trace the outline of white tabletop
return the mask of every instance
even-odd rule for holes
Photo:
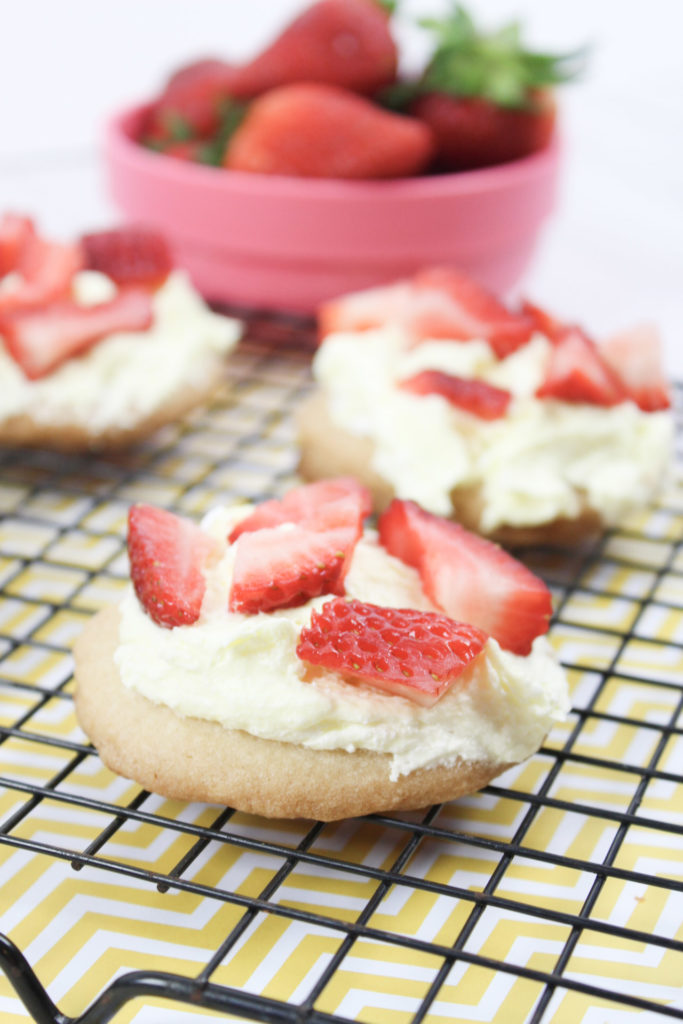
[[[559,208],[547,227],[535,259],[523,283],[523,292],[556,312],[580,321],[598,337],[642,321],[657,321],[662,331],[668,372],[683,380],[683,62],[680,56],[683,3],[674,0],[577,0],[562,4],[545,0],[477,0],[478,17],[493,25],[518,15],[523,18],[531,43],[561,51],[588,42],[592,47],[590,70],[583,81],[562,92],[562,128],[565,150],[565,168]],[[102,122],[112,111],[153,94],[169,70],[193,58],[209,54],[238,59],[257,49],[306,0],[144,0],[119,0],[113,5],[87,0],[0,0],[3,42],[0,64],[0,208],[30,211],[47,231],[63,236],[111,223],[117,215],[105,192],[98,151]],[[425,15],[445,6],[437,0],[404,0],[399,31],[410,64],[419,60],[425,41],[409,24],[408,15]]]

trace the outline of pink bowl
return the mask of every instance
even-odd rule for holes
[[[156,154],[134,141],[147,108],[138,106],[112,119],[106,134],[106,162],[112,197],[127,218],[163,228],[173,245],[178,262],[187,268],[199,290],[211,301],[310,314],[323,299],[404,277],[427,265],[444,264],[460,267],[500,294],[517,283],[530,258],[542,224],[554,205],[559,159],[556,145],[532,156],[497,167],[463,173],[389,181],[348,181],[292,178],[227,171]]]

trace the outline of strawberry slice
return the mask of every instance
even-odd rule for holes
[[[540,398],[553,398],[572,403],[587,403],[605,406],[612,406],[624,401],[626,396],[622,384],[611,369],[603,360],[591,339],[580,328],[567,328],[558,339],[551,351],[545,379],[535,395]]]
[[[460,340],[468,340],[482,338],[488,341],[498,358],[503,358],[525,344],[531,337],[532,325],[524,315],[511,312],[490,292],[473,279],[451,268],[435,267],[420,271],[414,278],[415,290],[437,293],[448,301],[448,314],[441,320],[437,310],[432,314],[426,313],[417,321],[420,326],[420,336],[442,337]]]
[[[0,316],[21,311],[36,309],[66,296],[69,292],[74,274],[82,268],[82,253],[79,246],[46,241],[29,231],[24,237],[15,269],[21,275],[22,281],[17,287],[0,293]]]
[[[351,477],[344,477],[321,481],[296,488],[286,494],[283,499],[266,501],[257,507],[254,512],[236,526],[227,538],[231,544],[242,534],[276,526],[286,522],[304,525],[308,528],[322,530],[352,525],[360,537],[363,521],[372,511],[372,501],[368,490]]]
[[[158,624],[167,628],[192,624],[199,618],[206,585],[202,570],[216,554],[216,543],[191,521],[156,507],[142,504],[130,507],[128,519],[128,552],[132,582],[138,599],[149,616]]]
[[[357,539],[354,528],[348,527],[318,531],[294,524],[244,533],[236,542],[236,552],[229,604],[230,611],[251,614],[300,605],[315,597],[328,593],[344,593],[342,578]]]
[[[599,347],[603,358],[622,383],[628,396],[644,411],[651,412],[666,409],[671,406],[671,399],[668,383],[662,369],[661,341],[658,330],[654,325],[645,324],[612,336]]]
[[[503,358],[526,343],[532,335],[533,324],[525,315],[511,312],[493,295],[472,279],[452,268],[436,267],[420,271],[410,280],[351,294],[323,304],[319,312],[319,327],[321,336],[334,331],[363,330],[388,324],[403,325],[417,343],[425,339],[466,340],[481,339],[487,340],[499,358]]]
[[[141,227],[125,227],[83,235],[81,240],[86,268],[104,273],[120,285],[138,285],[155,289],[166,280],[173,266],[170,250],[165,238],[156,231]]]
[[[534,330],[539,332],[552,342],[558,342],[566,331],[576,326],[562,321],[538,305],[524,299],[521,304],[521,313],[532,322]]]
[[[512,397],[511,393],[480,380],[463,378],[435,370],[425,370],[400,382],[400,388],[415,394],[422,395],[437,394],[444,398],[451,404],[482,419],[493,420],[504,417]]]
[[[394,500],[379,521],[380,541],[390,553],[419,570],[426,595],[451,618],[474,625],[496,639],[501,646],[517,654],[528,654],[534,639],[547,631],[552,607],[550,593],[544,583],[513,557],[495,544],[468,531],[459,525],[428,513],[411,501]]]
[[[34,224],[30,218],[12,213],[5,213],[0,219],[0,277],[14,270],[18,269],[22,253],[30,239],[35,236]]]
[[[69,300],[55,302],[43,309],[20,311],[0,318],[0,334],[4,339],[7,350],[30,380],[37,379],[50,373],[68,359],[83,353],[103,337],[117,332],[146,330],[152,324],[153,314],[150,296],[144,289],[124,289],[110,302],[84,308]]]
[[[433,612],[383,607],[355,600],[347,601],[338,597],[312,613],[310,626],[301,631],[297,654],[301,660],[339,672],[390,694],[407,698],[424,706],[432,706],[448,690],[470,662],[480,654],[488,637],[482,630]]]

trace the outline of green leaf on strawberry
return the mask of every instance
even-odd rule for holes
[[[586,51],[582,49],[565,54],[535,53],[522,44],[520,23],[512,22],[489,34],[481,32],[463,6],[456,3],[451,14],[443,20],[422,19],[420,23],[436,37],[436,46],[431,58],[416,85],[417,93],[441,92],[460,97],[481,97],[505,108],[527,108],[533,101],[534,91],[571,80],[579,74],[585,62]]]

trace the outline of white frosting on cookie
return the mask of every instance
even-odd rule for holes
[[[564,719],[569,708],[566,679],[545,637],[537,638],[528,657],[515,656],[490,639],[482,653],[435,705],[429,708],[347,681],[337,673],[309,667],[295,655],[300,629],[310,621],[311,611],[332,598],[328,594],[300,607],[248,616],[227,612],[234,549],[228,549],[222,561],[207,573],[207,589],[199,622],[169,630],[156,625],[140,605],[131,586],[121,605],[120,639],[115,659],[124,685],[182,715],[211,720],[258,737],[301,744],[312,749],[370,750],[392,755],[392,780],[417,768],[451,764],[458,758],[506,763],[520,761],[535,752],[554,723]],[[356,548],[346,582],[347,594],[359,600],[396,607],[431,608],[416,571],[385,552],[373,531],[367,531]],[[245,510],[219,509],[210,514],[203,524],[208,533],[222,541]]]
[[[38,423],[83,425],[94,435],[110,427],[132,427],[187,388],[202,390],[208,386],[217,372],[221,357],[235,346],[242,331],[238,321],[213,313],[205,304],[183,272],[175,270],[153,296],[154,322],[147,331],[118,333],[101,340],[84,355],[67,361],[49,375],[34,381],[29,380],[5,350],[0,332],[0,420],[25,413]],[[93,271],[83,271],[74,276],[71,293],[76,302],[84,306],[108,301],[116,295],[116,284],[104,275]]]
[[[400,328],[389,328],[329,335],[314,356],[314,375],[324,391],[332,420],[348,433],[370,438],[374,444],[373,468],[392,485],[398,497],[411,498],[438,515],[452,513],[451,492],[456,487],[478,487],[482,498],[480,529],[488,533],[501,526],[535,526],[562,517],[575,517],[585,505],[600,514],[606,524],[613,524],[651,499],[659,488],[670,462],[674,421],[668,412],[644,413],[630,401],[611,407],[537,399],[533,396],[543,378],[551,344],[540,334],[506,359],[498,360],[486,341],[427,341],[412,349]],[[426,369],[482,380],[511,392],[513,397],[506,417],[488,422],[455,408],[439,395],[418,396],[399,389],[396,383]]]

